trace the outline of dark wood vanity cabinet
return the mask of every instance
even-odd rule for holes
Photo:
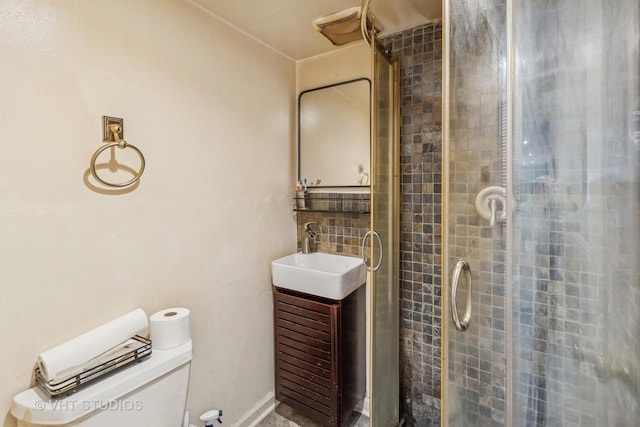
[[[344,299],[336,301],[274,287],[274,296],[276,399],[288,405],[323,426],[346,426],[356,405],[364,399],[366,385],[365,286],[361,286]]]

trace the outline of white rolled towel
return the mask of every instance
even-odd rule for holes
[[[38,363],[42,377],[47,381],[64,379],[64,375],[85,364],[89,361],[125,343],[134,335],[145,335],[148,329],[149,321],[145,312],[141,309],[137,309],[129,313],[100,326],[40,354],[38,358]]]

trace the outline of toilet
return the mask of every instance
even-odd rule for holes
[[[139,427],[143,426],[166,427],[183,427],[191,360],[193,355],[192,342],[190,338],[186,343],[174,348],[163,350],[154,348],[150,357],[138,363],[65,397],[52,399],[38,387],[34,387],[15,396],[12,404],[11,413],[18,421],[18,427],[57,426],[103,427]]]

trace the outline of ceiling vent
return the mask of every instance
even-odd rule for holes
[[[353,42],[362,39],[361,22],[361,6],[355,6],[326,16],[315,19],[312,23],[315,29],[337,46]],[[367,17],[367,28],[371,28],[371,21]],[[376,28],[376,32],[380,31]]]

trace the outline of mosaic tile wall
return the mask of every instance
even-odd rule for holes
[[[313,193],[308,195],[306,203],[309,210],[300,210],[296,211],[298,251],[302,251],[303,231],[304,223],[316,221],[317,225],[311,225],[312,231],[318,232],[318,238],[315,242],[314,250],[327,253],[360,257],[362,239],[370,227],[370,203],[368,194]]]
[[[406,426],[439,426],[440,410],[440,364],[441,226],[441,155],[442,151],[441,134],[441,102],[442,32],[440,23],[435,23],[386,37],[381,43],[400,60],[401,86],[401,219],[400,289],[401,293],[400,374],[401,413],[406,417]]]

